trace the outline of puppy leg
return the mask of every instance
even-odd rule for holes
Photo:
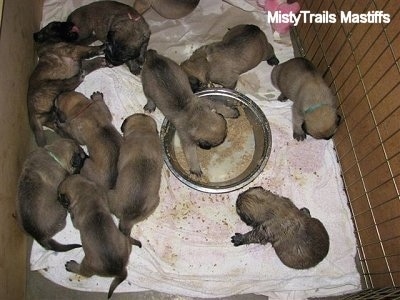
[[[90,277],[94,275],[95,274],[91,268],[89,266],[87,262],[86,257],[84,257],[81,263],[82,264],[77,263],[75,260],[71,260],[67,262],[66,261],[65,267],[68,272],[70,272],[81,275],[86,277]]]
[[[86,59],[82,61],[82,70],[83,70],[88,74],[98,69],[105,67],[109,66],[108,65],[104,57],[98,57],[88,60],[86,60]]]
[[[306,134],[303,129],[302,127],[304,122],[304,118],[302,114],[303,113],[298,112],[295,106],[293,106],[292,109],[292,113],[293,133],[293,138],[297,140],[298,141],[302,141],[306,138]]]
[[[204,97],[200,100],[206,102],[211,108],[215,110],[226,118],[238,118],[240,115],[239,110],[235,107],[233,105],[229,105],[217,100],[212,100],[207,97]]]
[[[147,102],[145,106],[144,105],[144,110],[147,112],[151,113],[155,111],[156,107],[156,104],[151,99],[147,97]]]
[[[233,246],[238,246],[246,244],[255,243],[262,244],[266,244],[269,242],[269,238],[267,237],[265,232],[257,228],[254,229],[244,234],[239,233],[235,233],[235,235],[231,237],[231,242],[235,245]]]
[[[129,60],[125,62],[129,69],[131,73],[135,75],[139,75],[141,71],[141,65],[136,59],[134,60]]]
[[[202,172],[198,159],[197,152],[197,148],[196,144],[193,143],[193,141],[189,141],[186,137],[183,138],[180,136],[181,143],[183,152],[185,156],[188,163],[190,169],[190,173],[191,173],[197,176],[202,176]]]
[[[282,93],[281,93],[279,97],[276,99],[279,101],[284,102],[289,99]]]
[[[96,46],[90,46],[78,45],[74,47],[73,51],[73,55],[77,60],[82,59],[87,59],[104,53],[105,46],[104,45]]]

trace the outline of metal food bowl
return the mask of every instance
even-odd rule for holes
[[[173,125],[165,118],[162,125],[160,135],[163,147],[164,155],[164,159],[170,171],[182,182],[186,185],[201,192],[216,193],[226,193],[244,187],[255,179],[263,170],[268,160],[271,150],[271,132],[268,121],[260,108],[250,99],[244,95],[236,91],[222,88],[214,88],[200,91],[195,94],[199,97],[207,97],[217,101],[223,101],[227,103],[238,107],[241,115],[238,119],[226,119],[228,123],[228,135],[225,141],[220,145],[209,150],[198,149],[199,160],[204,175],[198,178],[189,172],[186,160],[180,147],[180,142]],[[206,151],[207,159],[202,161],[199,152]]]

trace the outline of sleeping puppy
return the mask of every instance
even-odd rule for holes
[[[112,123],[112,116],[107,106],[104,101],[102,93],[98,92],[93,93],[90,100],[82,94],[77,92],[67,92],[59,95],[55,101],[58,128],[66,135],[76,140],[79,144],[87,146],[89,157],[86,161],[80,173],[81,174],[108,189],[114,187],[117,175],[117,164],[122,137]]]
[[[132,7],[116,1],[97,1],[78,8],[69,15],[66,22],[51,22],[35,34],[35,41],[59,40],[88,45],[97,40],[99,40],[106,44],[105,54],[107,61],[113,65],[116,66],[126,63],[132,73],[136,75],[140,73],[141,66],[144,60],[144,54],[147,48],[151,32],[148,25],[143,17]]]
[[[121,146],[118,164],[118,174],[115,189],[109,191],[109,203],[111,212],[119,218],[119,228],[126,236],[130,236],[133,225],[143,220],[153,213],[159,203],[159,193],[161,178],[161,171],[163,164],[161,145],[156,123],[151,117],[144,114],[134,114],[125,119],[121,127],[123,134],[123,141]]]
[[[59,201],[67,208],[71,215],[71,219],[74,227],[79,230],[83,249],[85,255],[80,264],[73,260],[69,261],[65,264],[66,270],[87,277],[94,275],[109,277],[114,277],[109,289],[108,298],[110,298],[115,289],[127,276],[127,271],[126,267],[128,263],[133,239],[130,239],[120,232],[113,220],[112,216],[108,207],[106,190],[99,186],[94,182],[79,174],[67,177],[59,186]],[[136,245],[140,246],[140,242],[135,241]]]
[[[154,50],[147,50],[146,59],[143,66],[142,77],[143,90],[147,99],[147,103],[144,108],[146,111],[153,112],[157,106],[167,119],[173,124],[180,139],[181,145],[187,161],[190,168],[190,172],[198,176],[202,174],[196,151],[197,146],[203,149],[208,149],[220,145],[224,140],[227,134],[227,124],[223,115],[217,112],[218,108],[213,101],[204,98],[201,99],[193,94],[187,77],[179,65],[170,59],[159,54]],[[226,117],[239,117],[238,109],[226,107]]]
[[[201,0],[136,0],[134,3],[134,8],[141,14],[142,14],[149,9],[152,8],[160,15],[165,18],[170,19],[178,19],[184,17],[192,12],[196,8],[200,1]]]
[[[236,210],[242,221],[254,229],[244,234],[236,233],[232,238],[232,243],[236,246],[252,243],[257,243],[264,244],[271,243],[281,261],[288,267],[296,269],[307,269],[315,266],[325,258],[329,249],[329,236],[323,224],[317,219],[311,217],[308,208],[299,209],[287,198],[278,196],[260,187],[255,187],[247,190],[239,195],[236,204]]]
[[[52,237],[64,228],[66,224],[67,211],[57,200],[57,188],[61,181],[67,176],[78,172],[82,166],[86,156],[82,148],[75,141],[68,139],[58,139],[52,143],[42,148],[39,148],[29,154],[23,165],[22,171],[19,178],[17,191],[16,208],[16,213],[18,222],[25,232],[32,236],[38,243],[46,249],[61,252],[70,250],[82,246],[78,244],[63,245],[57,242]]]
[[[42,146],[46,145],[46,140],[43,125],[56,131],[54,115],[54,101],[58,94],[67,91],[73,90],[82,82],[85,75],[99,68],[106,66],[104,58],[96,58],[89,60],[85,60],[103,52],[103,46],[84,46],[62,43],[48,44],[39,44],[37,52],[39,59],[38,63],[30,76],[27,98],[27,102],[30,126],[33,131],[37,145]]]
[[[317,71],[310,61],[304,58],[298,58],[294,58],[274,67],[271,73],[271,80],[274,86],[280,90],[281,94],[278,98],[279,101],[285,101],[289,99],[293,101],[292,113],[293,125],[293,138],[299,141],[305,139],[307,133],[317,139],[330,139],[334,134],[340,122],[340,117],[337,112],[337,100],[321,76]]]
[[[256,25],[237,25],[229,30],[224,36],[222,41],[202,46],[193,53],[189,59],[181,63],[181,66],[188,76],[193,90],[195,91],[206,86],[211,83],[215,83],[231,89],[235,88],[240,75],[256,67],[261,61],[266,60],[269,65],[276,65],[280,62],[276,57],[272,46],[268,41],[266,35]]]

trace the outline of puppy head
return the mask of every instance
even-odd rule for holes
[[[33,34],[34,41],[38,43],[48,42],[53,43],[65,41],[66,42],[72,42],[78,39],[79,35],[79,31],[77,27],[71,22],[61,22],[55,21],[51,22],[39,31]]]
[[[207,77],[209,66],[206,57],[193,57],[188,60],[182,62],[181,67],[188,77],[191,88],[193,92],[195,92],[203,88],[207,83]]]
[[[130,133],[135,131],[150,132],[158,133],[156,121],[151,117],[147,115],[139,113],[136,113],[126,118],[123,122],[121,126],[121,130],[125,136],[129,135]]]
[[[144,61],[144,55],[147,49],[151,33],[148,25],[140,15],[136,14],[133,15],[129,14],[126,16],[121,16],[119,21],[114,21],[107,35],[107,40],[105,44],[106,48],[104,52],[107,61],[116,66],[120,65],[129,60],[137,60],[142,64]]]
[[[80,110],[87,105],[91,101],[82,94],[78,92],[72,91],[73,92],[68,92],[60,94],[56,99],[55,104],[55,109],[56,113],[57,121],[61,123],[65,123],[69,119],[73,117],[78,114]]]
[[[52,144],[45,146],[45,149],[52,153],[60,164],[67,170],[69,174],[75,174],[79,172],[82,167],[85,160],[87,156],[84,151],[79,145],[78,143],[71,139],[60,138],[53,142]]]
[[[195,109],[189,120],[189,133],[195,143],[201,148],[207,150],[218,145],[222,144],[226,137],[227,133],[227,123],[224,117],[216,111],[205,106],[200,106]]]
[[[79,197],[76,197],[76,194],[79,193],[77,187],[82,179],[82,176],[78,174],[74,175],[71,175],[67,177],[59,184],[58,189],[58,200],[62,205],[62,206],[70,211],[73,206],[75,206],[76,202]]]
[[[236,203],[236,210],[239,216],[244,223],[249,226],[255,227],[263,223],[266,219],[265,212],[262,208],[265,204],[265,195],[266,191],[261,187],[256,187],[248,189],[247,191],[241,193],[238,197]]]
[[[304,131],[308,134],[312,136],[317,139],[330,139],[335,133],[340,122],[340,117],[337,113],[336,109],[328,105],[322,105],[315,109],[306,111],[305,114],[305,120],[302,126]]]

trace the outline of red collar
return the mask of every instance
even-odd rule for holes
[[[81,114],[93,104],[97,101],[92,100],[76,113],[73,117],[66,121],[69,122],[73,120],[79,116]]]

